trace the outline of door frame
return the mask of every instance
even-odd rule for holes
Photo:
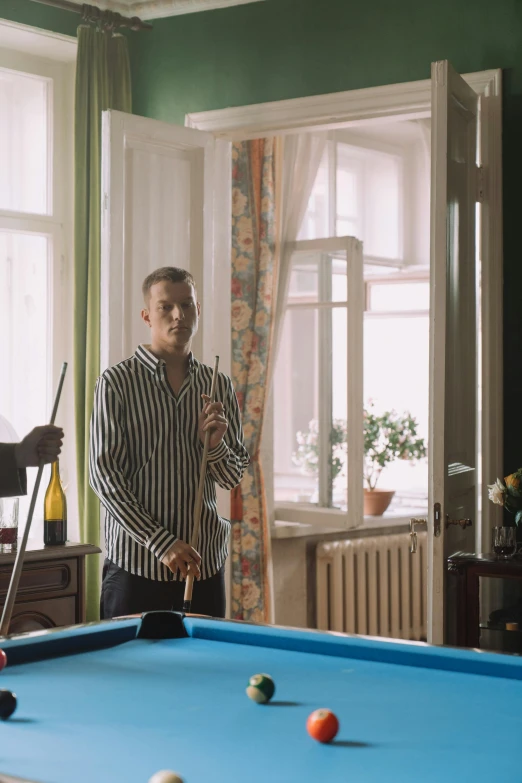
[[[503,324],[502,151],[502,72],[500,68],[462,75],[464,79],[481,98],[480,162],[483,169],[481,246],[482,288],[481,294],[482,412],[478,423],[481,446],[481,496],[479,500],[481,523],[477,528],[476,546],[478,551],[490,551],[492,526],[499,523],[501,509],[488,502],[487,485],[503,474]],[[347,91],[187,114],[185,118],[185,126],[207,131],[224,140],[235,141],[307,131],[331,129],[393,120],[431,117],[431,79]],[[231,261],[222,259],[226,266],[222,267],[224,280]],[[226,172],[224,161],[219,169]]]

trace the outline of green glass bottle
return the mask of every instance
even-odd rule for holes
[[[46,491],[44,503],[44,545],[64,545],[67,539],[67,507],[65,494],[62,487],[59,470],[59,463],[57,459],[52,465],[50,481]]]

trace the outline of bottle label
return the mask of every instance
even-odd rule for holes
[[[67,526],[66,520],[44,520],[44,544],[49,545],[60,545],[65,543],[67,537],[66,524]]]

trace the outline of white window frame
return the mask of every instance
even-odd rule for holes
[[[347,312],[347,430],[349,434],[347,446],[347,485],[348,509],[331,508],[331,479],[329,473],[329,460],[323,458],[330,450],[329,439],[330,427],[332,418],[331,403],[331,385],[332,369],[331,346],[321,346],[319,373],[319,400],[320,404],[319,425],[319,504],[277,503],[275,519],[288,519],[288,515],[298,508],[301,520],[303,512],[310,512],[325,518],[332,524],[348,528],[356,527],[363,522],[363,486],[361,478],[363,474],[363,385],[362,381],[364,288],[362,243],[354,237],[331,237],[326,239],[300,240],[286,247],[292,254],[292,259],[300,255],[333,255],[346,261],[347,283],[348,296],[345,302],[322,301],[311,303],[288,305],[288,309],[313,308],[319,312],[319,316],[331,313],[335,307],[345,308]]]
[[[503,472],[503,377],[502,292],[503,288],[502,197],[502,69],[463,74],[464,79],[480,97],[483,122],[481,138],[481,163],[485,173],[482,208],[484,217],[481,232],[482,264],[482,282],[481,301],[483,317],[482,344],[482,395],[483,405],[481,417],[482,467],[482,551],[489,551],[492,525],[499,523],[499,510],[487,501],[487,482]],[[224,139],[233,141],[359,126],[366,123],[405,119],[430,119],[432,109],[432,79],[415,81],[353,90],[187,114],[185,118],[186,126],[208,131]],[[300,524],[291,530],[274,529],[272,534],[283,537],[329,531],[332,527],[326,519],[317,523],[317,511],[299,513],[292,521]],[[231,265],[223,259],[219,275],[224,280],[231,278]],[[270,448],[267,435],[270,423],[268,418],[262,448]],[[273,502],[267,486],[268,503]]]
[[[338,144],[345,145],[354,151],[354,158],[359,158],[360,168],[358,175],[358,201],[360,205],[358,224],[367,237],[369,221],[364,180],[365,176],[366,155],[373,153],[394,158],[398,164],[399,211],[397,217],[398,243],[398,258],[364,255],[364,262],[404,271],[378,279],[390,283],[414,279],[406,271],[404,259],[405,208],[404,201],[407,196],[404,192],[405,170],[413,165],[402,148],[395,145],[384,145],[369,139],[363,146],[355,140],[342,139],[331,134],[326,144],[328,197],[327,202],[329,239],[314,241],[319,251],[325,253],[334,246],[338,220],[337,181],[339,155]],[[273,522],[292,521],[296,507],[301,521],[307,511],[314,510],[316,519],[320,515],[323,522],[339,521],[343,527],[350,528],[357,526],[362,518],[362,511],[354,506],[354,490],[353,474],[348,465],[348,512],[332,508],[332,482],[329,473],[331,462],[326,457],[330,451],[328,422],[332,420],[331,402],[332,396],[332,346],[325,343],[324,338],[328,331],[320,316],[334,307],[347,307],[347,303],[336,302],[318,306],[320,314],[318,328],[321,347],[319,370],[319,451],[318,504],[273,499]],[[354,305],[354,299],[350,298],[351,318],[357,307],[361,321],[356,330],[362,334],[360,350],[349,347],[349,378],[358,375],[364,378],[363,349],[364,319],[369,315],[379,317],[387,314],[367,312],[369,281],[365,281],[361,290],[361,302]],[[307,243],[315,240],[299,240],[293,247],[295,253],[306,253]],[[275,495],[275,469],[268,473],[266,484],[271,484],[270,493]],[[347,416],[348,434],[357,431],[358,424]],[[314,306],[287,303],[285,311]],[[354,281],[348,269],[349,284],[353,287]],[[355,455],[348,455],[348,464],[355,461]],[[321,287],[322,266],[319,270],[319,286]],[[357,439],[349,437],[348,442],[351,446]],[[429,266],[424,275],[429,282]],[[423,274],[416,271],[414,280]],[[271,394],[269,405],[274,403],[274,398]],[[270,418],[275,417],[275,412],[270,411]],[[361,478],[363,473],[361,456]],[[406,316],[415,314],[407,311]],[[353,319],[350,323],[353,332]]]
[[[319,269],[319,301],[288,304],[287,311],[300,309],[317,310],[320,321],[320,334],[328,334],[330,330],[321,320],[326,320],[335,307],[347,310],[347,367],[356,370],[348,373],[346,420],[349,434],[347,449],[347,483],[348,505],[347,511],[332,507],[332,483],[329,470],[330,462],[326,457],[330,450],[329,436],[332,419],[331,395],[332,361],[332,344],[321,344],[319,359],[319,505],[304,504],[305,508],[328,512],[348,527],[355,527],[362,520],[362,495],[356,479],[362,473],[362,430],[363,388],[362,384],[363,314],[364,291],[362,243],[353,237],[331,237],[327,239],[298,240],[288,248],[292,254],[292,261],[300,256],[333,256],[346,261],[346,270],[348,297],[345,302],[331,301],[326,289],[331,283],[331,279],[322,263]],[[299,504],[290,502],[277,504],[278,508],[287,509]]]
[[[394,310],[388,311],[372,310],[370,306],[371,287],[374,285],[392,285],[408,283],[412,284],[421,283],[429,283],[430,279],[429,266],[428,268],[406,269],[402,270],[398,273],[394,273],[382,276],[374,275],[365,279],[365,317],[406,317],[429,316],[429,309],[415,310]]]
[[[328,196],[327,203],[328,219],[327,236],[332,237],[337,236],[337,220],[338,216],[337,195],[338,144],[350,147],[355,151],[354,158],[359,158],[358,186],[359,192],[358,201],[361,205],[361,211],[356,220],[362,228],[363,237],[367,235],[369,226],[368,210],[363,191],[364,185],[366,158],[365,153],[369,154],[373,153],[394,158],[398,161],[398,171],[399,187],[403,197],[400,199],[398,219],[398,256],[392,259],[384,256],[369,256],[365,254],[365,262],[399,266],[405,262],[405,210],[403,205],[410,195],[405,191],[405,182],[410,178],[412,165],[410,158],[405,149],[397,145],[384,144],[375,140],[350,139],[339,138],[332,133],[327,140],[325,149],[327,160]]]
[[[49,258],[49,285],[48,320],[51,343],[51,366],[46,383],[42,380],[41,394],[45,394],[49,411],[63,361],[69,361],[69,371],[62,395],[57,420],[65,429],[66,435],[61,460],[67,480],[68,510],[68,533],[71,540],[78,540],[79,535],[74,427],[74,405],[72,367],[73,337],[73,177],[74,80],[77,45],[76,39],[14,23],[0,20],[0,68],[49,79],[49,101],[53,109],[48,115],[50,167],[47,215],[0,209],[0,229],[16,233],[44,235],[48,238]],[[40,494],[45,490],[45,476]],[[17,433],[21,437],[27,433]]]

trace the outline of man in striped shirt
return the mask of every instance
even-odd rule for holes
[[[143,283],[145,306],[141,316],[150,329],[150,345],[140,345],[132,357],[106,370],[97,381],[90,437],[90,483],[105,508],[105,540],[107,557],[104,564],[101,599],[101,617],[106,618],[158,609],[181,609],[188,567],[196,575],[191,609],[196,613],[225,616],[224,566],[227,554],[230,523],[217,514],[215,483],[232,490],[241,480],[249,459],[244,445],[239,408],[231,380],[219,372],[215,402],[209,402],[213,369],[195,360],[190,347],[198,326],[200,311],[193,276],[185,270],[166,266],[149,275]],[[211,430],[201,519],[198,553],[189,545],[205,432]]]

